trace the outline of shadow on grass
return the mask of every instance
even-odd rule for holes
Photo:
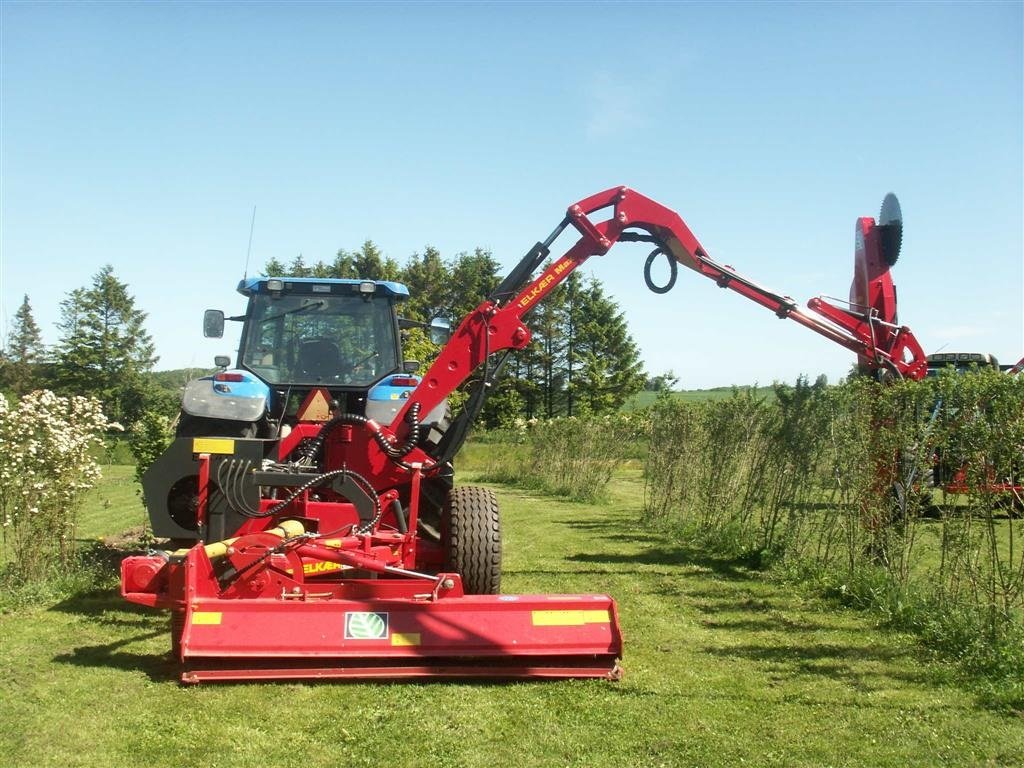
[[[595,537],[619,543],[625,542],[629,543],[650,544],[665,542],[665,537],[656,531],[649,531],[645,529],[638,529],[636,521],[631,517],[624,515],[619,515],[614,517],[607,517],[599,520],[591,519],[571,519],[554,521],[572,529],[580,531],[593,538]]]
[[[93,585],[88,588],[75,592],[49,607],[48,611],[82,617],[100,625],[109,626],[122,626],[136,628],[148,628],[160,623],[166,623],[166,616],[148,608],[124,600],[120,595],[118,583],[111,578],[104,577],[106,583]]]
[[[151,681],[164,683],[176,681],[178,665],[168,654],[136,653],[120,650],[128,645],[166,635],[169,641],[169,632],[166,626],[162,626],[157,630],[141,633],[106,644],[77,647],[69,653],[60,654],[54,657],[54,662],[80,667],[114,669],[129,672],[143,672]]]
[[[786,646],[768,645],[764,643],[704,648],[705,653],[725,659],[741,658],[758,663],[774,674],[769,679],[769,685],[781,684],[784,678],[806,677],[823,678],[845,685],[858,691],[875,691],[911,685],[928,686],[937,683],[936,671],[922,667],[916,668],[907,663],[914,657],[910,651],[899,647],[808,642],[807,637],[795,643],[790,633]]]
[[[665,535],[653,530],[637,529],[638,522],[626,515],[618,515],[612,518],[579,520],[575,519],[556,521],[568,527],[585,533],[591,541],[597,540],[611,542],[615,548],[607,553],[584,553],[566,558],[575,561],[614,564],[629,564],[693,566],[703,569],[723,578],[733,580],[747,580],[752,578],[750,570],[758,570],[758,557],[722,555],[692,546],[669,543]],[[634,554],[622,553],[623,546],[632,544],[644,548]]]
[[[567,556],[566,560],[572,562],[625,566],[634,565],[666,565],[680,567],[696,567],[707,573],[712,573],[718,578],[733,581],[749,581],[754,577],[740,559],[718,557],[686,547],[678,546],[662,546],[643,550],[633,554],[617,552],[580,553]],[[679,575],[686,575],[684,571]]]

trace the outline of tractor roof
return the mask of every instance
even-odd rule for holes
[[[270,281],[279,281],[283,283],[285,292],[294,291],[298,293],[338,293],[337,289],[331,290],[330,286],[348,286],[356,292],[361,284],[372,283],[375,287],[375,294],[393,297],[399,300],[406,300],[409,296],[408,288],[403,284],[397,282],[334,278],[274,277],[261,276],[244,279],[238,284],[237,291],[246,296],[278,290],[267,287]],[[327,286],[326,291],[323,287],[319,291],[313,286]]]

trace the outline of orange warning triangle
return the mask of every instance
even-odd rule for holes
[[[330,403],[330,393],[325,389],[319,388],[311,391],[299,409],[297,416],[297,421],[312,422],[325,422],[331,418]]]

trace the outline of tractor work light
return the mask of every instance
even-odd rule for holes
[[[284,282],[279,279],[271,279],[266,282],[266,287],[268,291],[275,292],[279,292],[284,290]]]
[[[358,292],[365,297],[374,294],[376,291],[376,284],[371,281],[364,281],[359,283],[358,288]]]

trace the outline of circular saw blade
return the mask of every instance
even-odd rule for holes
[[[880,231],[880,243],[883,258],[890,267],[897,263],[902,243],[902,232],[903,226],[901,208],[895,193],[888,193],[883,200],[878,221],[878,227]]]

